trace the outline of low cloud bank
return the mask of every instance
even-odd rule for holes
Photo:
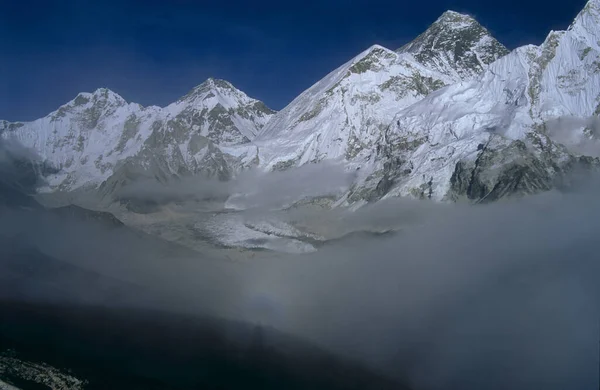
[[[48,168],[34,151],[26,148],[16,141],[9,139],[0,138],[0,184],[6,188],[12,188],[20,191],[26,194],[34,194],[39,186],[44,185],[43,174]]]
[[[313,339],[341,353],[362,359],[393,374],[410,376],[416,389],[471,389],[590,388],[597,385],[600,302],[597,280],[600,276],[600,244],[596,236],[600,230],[600,202],[596,185],[583,191],[566,195],[551,193],[521,200],[476,207],[440,206],[440,217],[431,215],[393,238],[380,240],[361,239],[326,248],[311,256],[271,264],[262,269],[252,288],[272,304],[272,321],[276,326]]]
[[[398,377],[409,377],[415,389],[557,389],[596,388],[598,380],[600,245],[600,189],[598,178],[590,177],[568,193],[551,192],[537,196],[480,206],[442,205],[427,202],[389,201],[348,214],[294,210],[293,219],[305,218],[307,223],[351,226],[382,223],[404,226],[394,237],[376,239],[364,237],[325,246],[314,254],[302,256],[256,256],[245,263],[229,263],[218,249],[197,255],[179,253],[126,229],[98,226],[75,220],[66,220],[44,213],[17,210],[3,211],[0,221],[0,236],[24,243],[73,266],[105,275],[150,290],[157,299],[135,303],[181,311],[215,315],[260,323],[307,338],[342,355],[356,358]],[[241,185],[261,189],[266,199],[255,199],[261,207],[274,205],[268,195],[272,190],[278,203],[301,190],[314,173],[308,169],[287,187],[271,177]],[[43,274],[44,283],[62,286],[61,274]],[[123,303],[108,291],[103,304],[115,305]],[[338,185],[334,176],[318,176],[316,182],[331,181],[332,189]],[[86,291],[93,287],[83,283],[69,287]]]
[[[547,133],[553,140],[564,145],[573,153],[595,157],[600,157],[600,117],[594,116],[585,118],[569,116],[564,116],[545,122]]]
[[[165,184],[150,179],[137,181],[127,185],[117,192],[116,197],[120,199],[150,201],[160,205],[175,202],[216,200],[227,201],[226,206],[233,209],[266,208],[280,208],[305,198],[338,194],[350,186],[352,177],[341,165],[332,163],[308,164],[307,165],[282,172],[267,173],[256,170],[252,170],[243,172],[231,181],[220,181],[199,176],[174,179]]]

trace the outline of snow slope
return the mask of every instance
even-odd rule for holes
[[[303,93],[284,109],[273,117],[254,141],[259,150],[259,165],[269,170],[279,170],[308,163],[331,159],[342,159],[348,161],[367,161],[381,142],[381,135],[399,110],[419,101],[432,92],[444,86],[469,79],[478,73],[494,60],[509,52],[471,17],[449,11],[444,14],[424,33],[412,43],[396,52],[377,45],[373,46],[337,69]],[[438,52],[437,45],[443,46],[443,53],[434,58],[426,53]]]
[[[577,166],[592,167],[598,164],[597,159],[576,153],[554,139],[556,132],[548,127],[563,120],[566,125],[559,129],[564,140],[566,132],[576,142],[593,142],[598,130],[581,125],[590,122],[586,118],[600,114],[600,0],[591,0],[567,31],[552,32],[541,46],[527,46],[519,48],[495,62],[478,78],[467,82],[454,84],[399,112],[386,132],[384,146],[378,156],[378,164],[371,183],[363,183],[365,188],[380,186],[379,195],[405,195],[443,200],[454,200],[464,196],[473,200],[493,200],[511,193],[530,193],[550,189],[565,179],[565,174]],[[569,121],[564,118],[580,118],[580,121]]]
[[[156,107],[143,107],[138,104],[126,102],[122,97],[107,89],[99,89],[93,93],[81,93],[76,98],[45,117],[29,123],[11,123],[0,120],[0,135],[4,138],[14,138],[35,151],[61,172],[47,178],[51,189],[70,191],[87,185],[96,186],[112,176],[123,162],[138,159],[138,165],[148,168],[158,159],[164,170],[174,174],[187,171],[197,173],[204,170],[207,156],[217,155],[210,170],[227,171],[226,165],[215,169],[214,164],[224,164],[223,157],[214,144],[226,146],[247,143],[253,138],[274,113],[260,101],[250,98],[226,81],[210,79],[176,102],[164,108]]]
[[[470,16],[447,11],[414,41],[395,51],[376,45],[359,54],[301,94],[278,114],[223,81],[210,79],[167,108],[143,107],[126,101],[106,88],[80,96],[46,117],[30,123],[0,122],[0,135],[5,138],[15,137],[61,171],[48,177],[50,188],[70,191],[89,184],[107,195],[141,175],[166,180],[169,176],[205,174],[226,180],[247,167],[276,171],[327,160],[342,160],[357,179],[337,204],[358,204],[396,195],[446,200],[488,201],[515,194],[535,193],[564,184],[568,173],[579,167],[596,169],[600,152],[600,0],[591,0],[566,31],[551,32],[541,46],[528,45],[509,52]]]

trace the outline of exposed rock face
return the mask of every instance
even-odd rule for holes
[[[421,100],[431,93],[447,85],[470,79],[485,69],[488,64],[509,52],[471,17],[448,11],[413,42],[396,52],[377,45],[370,48],[336,70],[302,94],[283,110],[274,116],[255,141],[259,148],[259,166],[274,170],[330,159],[342,159],[352,163],[363,165],[371,162],[377,148],[381,148],[385,142],[382,135],[399,110]]]
[[[594,169],[600,156],[600,126],[592,118],[600,114],[600,0],[591,0],[566,31],[552,32],[541,46],[524,46],[510,52],[471,17],[448,10],[428,30],[396,52],[375,45],[337,69],[303,93],[277,114],[250,98],[224,81],[210,79],[167,108],[146,107],[128,103],[106,88],[91,94],[83,94],[47,117],[30,123],[0,122],[0,134],[5,138],[15,137],[61,170],[46,177],[52,189],[71,190],[87,185],[99,187],[102,194],[109,195],[139,176],[165,181],[173,177],[200,174],[227,180],[249,166],[275,172],[325,160],[340,160],[357,175],[354,185],[336,204],[372,201],[391,196],[408,196],[438,200],[488,201],[515,194],[525,194],[547,190],[566,180],[566,174],[579,167]]]
[[[582,156],[578,157],[569,155],[567,151],[559,147],[553,151],[543,152],[537,155],[532,147],[520,140],[511,141],[496,137],[487,145],[482,148],[475,161],[459,161],[450,180],[450,190],[446,196],[451,200],[457,200],[463,198],[479,202],[490,202],[508,196],[534,194],[540,192],[547,191],[562,185],[568,180],[570,174],[575,173],[577,169],[588,169],[600,166],[598,159]],[[549,143],[552,148],[556,146]]]
[[[447,11],[425,32],[410,43],[398,50],[399,53],[411,53],[418,62],[441,73],[455,78],[466,79],[478,75],[490,64],[499,58],[509,53],[505,46],[492,37],[490,33],[474,19],[470,16],[451,11]]]
[[[120,175],[118,171],[124,165],[134,164],[155,174],[154,167],[171,175],[203,173],[227,178],[229,174],[223,154],[215,145],[226,147],[249,142],[274,113],[260,101],[250,98],[226,81],[210,79],[176,102],[164,108],[154,107],[143,107],[134,103],[127,103],[122,97],[107,89],[100,89],[92,93],[81,93],[73,100],[47,116],[31,123],[18,123],[0,122],[0,136],[7,139],[14,138],[25,146],[33,149],[60,172],[46,176],[50,190],[72,191],[83,186],[95,187],[115,174]]]
[[[599,165],[596,121],[589,118],[597,114],[597,106],[600,99],[600,76],[596,64],[600,57],[600,28],[600,2],[594,0],[589,2],[566,32],[551,32],[543,45],[521,47],[494,62],[477,78],[449,86],[400,111],[387,129],[367,176],[349,193],[348,201],[377,199],[383,196],[404,196],[425,197],[437,200],[452,200],[463,197],[476,201],[488,201],[511,195],[532,193],[547,190],[566,180],[566,174],[578,168],[594,169]]]

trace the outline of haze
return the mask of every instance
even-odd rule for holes
[[[567,192],[555,192],[483,206],[448,205],[402,200],[384,202],[349,215],[344,211],[291,210],[288,217],[334,228],[342,219],[345,231],[360,230],[385,214],[385,224],[398,228],[394,236],[356,236],[349,240],[335,241],[307,255],[254,255],[251,261],[229,262],[218,251],[202,254],[179,254],[167,257],[138,235],[67,219],[21,211],[4,211],[0,223],[1,236],[17,237],[44,252],[84,269],[93,270],[131,284],[149,293],[113,298],[106,286],[75,286],[82,292],[68,299],[76,301],[85,296],[88,304],[151,307],[177,312],[213,315],[263,324],[309,339],[339,354],[355,358],[399,378],[408,377],[416,389],[467,389],[594,388],[597,384],[599,317],[598,264],[600,220],[599,177],[587,176]],[[265,195],[270,203],[283,200],[296,188],[292,181],[281,178],[279,192],[258,186],[256,196]],[[13,182],[14,156],[24,155],[22,149],[14,148],[0,160],[3,182]],[[21,300],[64,299],[36,295],[35,290],[22,290]],[[312,171],[315,189],[332,173],[326,171],[322,180]],[[45,276],[50,284],[53,274]]]

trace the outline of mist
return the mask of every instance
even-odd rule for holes
[[[0,183],[4,186],[18,189],[28,195],[35,194],[37,188],[45,183],[42,173],[46,167],[41,158],[36,152],[25,147],[17,141],[10,138],[4,138],[0,137]]]
[[[366,237],[332,243],[306,255],[265,254],[241,263],[229,262],[219,249],[202,253],[180,250],[126,227],[104,226],[45,212],[2,209],[0,221],[0,236],[31,245],[42,253],[83,270],[94,272],[133,287],[124,294],[112,295],[111,285],[72,284],[69,299],[90,298],[83,303],[113,306],[153,307],[176,313],[190,313],[229,318],[267,326],[305,338],[340,355],[356,359],[397,378],[408,378],[415,389],[471,389],[592,388],[598,385],[599,298],[600,218],[599,178],[591,177],[567,193],[553,192],[481,206],[438,204],[427,201],[388,200],[353,212],[344,209],[320,210],[298,208],[289,211],[289,218],[309,225],[348,229],[373,225],[396,228],[395,235],[377,239]],[[329,174],[317,175],[308,168],[286,181],[283,175],[246,182],[240,187],[258,195],[247,203],[259,209],[285,205],[311,182],[319,195],[342,186],[346,179],[331,182]],[[49,299],[35,294],[35,286],[27,286],[18,292],[24,301]],[[62,284],[61,274],[49,273],[41,276],[45,282]],[[175,192],[188,192],[187,184]],[[13,293],[0,288],[0,295]],[[228,187],[224,194],[234,193]]]
[[[348,355],[358,357],[398,375],[405,374],[412,379],[415,388],[447,389],[452,388],[588,388],[597,385],[599,303],[597,281],[599,275],[597,235],[600,215],[595,192],[584,194],[546,194],[530,199],[468,209],[449,206],[441,218],[430,218],[392,238],[374,241],[360,240],[324,249],[302,262],[272,266],[259,279],[260,290],[277,303],[279,326],[304,334]]]
[[[566,146],[572,153],[595,157],[600,157],[600,118],[594,116],[585,118],[570,116],[564,116],[545,122],[547,132],[550,137],[555,141]]]
[[[139,180],[128,184],[119,190],[115,195],[116,199],[150,201],[160,205],[179,202],[194,201],[226,200],[226,207],[241,210],[253,208],[268,209],[276,209],[288,206],[305,198],[335,195],[348,188],[352,182],[353,175],[345,170],[342,165],[330,162],[323,162],[318,164],[311,164],[281,172],[266,173],[255,169],[244,171],[231,180],[227,181],[221,181],[215,178],[196,176],[173,179],[166,183],[161,183],[152,179]]]

